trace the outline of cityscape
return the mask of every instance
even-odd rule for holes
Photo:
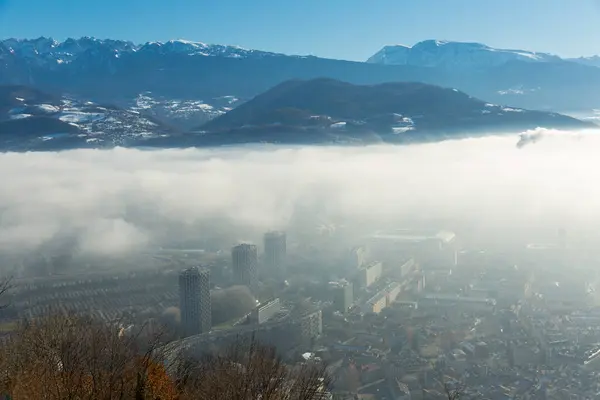
[[[600,400],[600,46],[600,0],[460,0],[294,1],[0,0],[0,400]]]
[[[584,266],[594,259],[572,243],[565,229],[558,229],[554,241],[546,243],[525,243],[519,251],[470,247],[467,240],[448,230],[383,229],[364,235],[351,246],[341,230],[325,234],[316,231],[310,247],[282,231],[265,232],[261,243],[241,243],[211,252],[202,249],[160,250],[153,256],[164,263],[153,269],[132,270],[121,274],[109,269],[86,274],[15,279],[9,307],[2,310],[3,337],[7,338],[19,319],[34,319],[53,312],[91,313],[111,324],[118,323],[124,334],[143,327],[168,327],[170,338],[164,349],[168,355],[184,353],[193,358],[243,340],[256,340],[274,347],[290,365],[313,361],[324,362],[333,381],[326,392],[334,399],[443,399],[459,387],[463,398],[520,398],[524,399],[593,398],[600,390],[596,365],[600,359],[597,322],[600,318],[595,291],[597,275],[569,274],[566,265]],[[319,270],[318,265],[328,265],[328,270]]]

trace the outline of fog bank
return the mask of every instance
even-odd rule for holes
[[[467,226],[489,232],[505,232],[513,227],[555,229],[559,226],[597,226],[600,221],[600,134],[596,132],[573,133],[539,130],[527,134],[536,138],[525,143],[516,136],[497,136],[408,146],[330,147],[256,147],[144,151],[131,149],[65,151],[56,153],[0,153],[0,173],[3,177],[0,195],[0,252],[28,251],[61,244],[67,239],[75,243],[79,252],[93,254],[111,254],[142,250],[150,246],[169,245],[170,241],[199,233],[231,235],[232,242],[248,234],[274,229],[293,229],[325,222],[382,221],[399,224],[417,221],[433,221],[451,229]]]

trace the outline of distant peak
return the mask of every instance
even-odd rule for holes
[[[451,43],[450,41],[440,40],[433,39],[430,39],[422,41],[416,43],[413,47],[420,45],[437,46],[437,47],[445,45]]]
[[[200,46],[204,47],[208,46],[208,44],[201,42],[192,41],[184,39],[176,39],[172,40],[169,40],[169,43],[178,43],[190,45]]]
[[[429,39],[417,43],[410,47],[402,45],[386,46],[366,61],[370,63],[397,65],[412,65],[416,66],[453,68],[462,67],[488,67],[501,65],[511,61],[532,62],[538,62],[561,61],[560,57],[546,53],[542,53],[525,50],[518,50],[498,48],[493,48],[484,44],[475,42],[463,42]]]

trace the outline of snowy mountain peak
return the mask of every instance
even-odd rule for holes
[[[165,42],[149,42],[139,47],[139,52],[153,52],[161,54],[182,54],[194,56],[218,56],[238,58],[243,58],[251,56],[265,56],[276,55],[274,53],[245,49],[238,46],[210,44],[200,42],[196,42],[183,39],[171,40]]]
[[[6,47],[12,50],[12,52],[19,51],[28,56],[33,56],[50,52],[57,47],[59,43],[53,39],[44,37],[40,37],[35,39],[21,39],[11,38],[4,40],[0,42]]]
[[[366,61],[370,63],[393,65],[408,65],[426,67],[460,68],[465,67],[488,67],[501,65],[511,61],[540,62],[561,61],[560,57],[545,53],[540,53],[523,50],[501,49],[493,48],[481,43],[458,42],[435,40],[425,40],[412,46],[396,45],[386,46]]]
[[[0,40],[0,54],[7,52],[1,49],[8,49],[11,55],[34,61],[40,65],[48,63],[53,64],[58,64],[69,63],[84,53],[91,51],[92,53],[107,52],[113,53],[117,58],[120,53],[133,51],[137,48],[133,43],[126,41],[106,39],[99,39],[92,37],[85,36],[78,39],[69,38],[62,42],[59,42],[51,38],[42,37],[35,39],[16,39],[12,38]]]
[[[10,39],[0,40],[0,56],[9,54],[29,60],[33,60],[37,65],[45,65],[68,64],[78,58],[85,53],[92,55],[103,54],[111,55],[117,59],[122,54],[138,52],[164,55],[179,54],[194,56],[217,56],[239,58],[272,56],[277,54],[261,51],[244,49],[238,46],[216,45],[182,39],[172,40],[165,42],[149,42],[139,45],[126,41],[106,39],[98,39],[93,37],[69,38],[61,43],[51,38],[40,37],[36,39]]]

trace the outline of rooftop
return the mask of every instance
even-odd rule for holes
[[[405,229],[396,229],[389,231],[378,231],[369,236],[370,239],[395,241],[399,242],[416,243],[435,240],[447,243],[451,242],[456,236],[454,232],[446,231],[429,231]]]

